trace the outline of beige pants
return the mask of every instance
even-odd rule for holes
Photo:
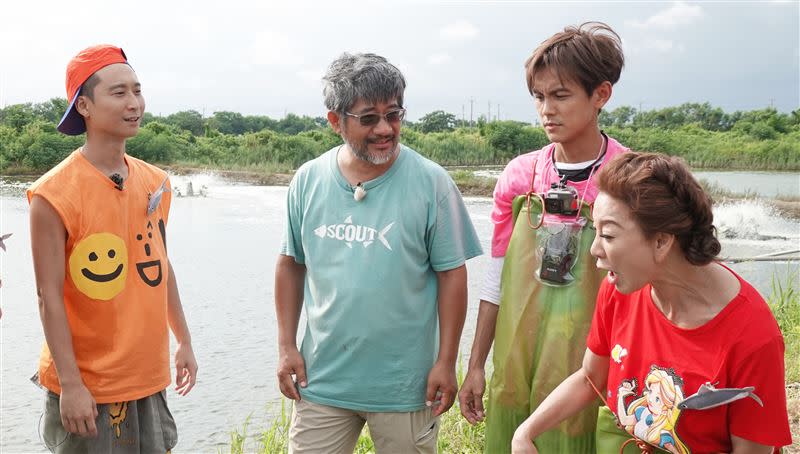
[[[289,454],[352,454],[364,424],[368,424],[369,429],[377,454],[405,454],[409,453],[432,454],[437,453],[437,436],[439,428],[439,419],[432,416],[430,408],[412,412],[363,412],[344,409],[314,403],[304,400],[295,401],[290,432]]]

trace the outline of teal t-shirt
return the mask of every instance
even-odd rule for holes
[[[390,169],[380,177],[362,184],[368,194],[360,201],[354,200],[353,189],[342,176],[337,164],[338,147],[303,165],[292,180],[287,194],[288,222],[281,253],[306,266],[304,301],[307,323],[301,349],[306,367],[308,386],[300,390],[302,398],[321,404],[361,411],[412,411],[424,408],[427,379],[438,349],[437,272],[458,268],[467,260],[482,253],[480,243],[458,189],[444,169],[401,144],[400,153]]]

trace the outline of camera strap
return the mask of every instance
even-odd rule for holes
[[[550,157],[553,168],[564,184],[568,181],[579,182],[588,180],[593,170],[595,170],[603,159],[606,154],[608,139],[607,135],[602,130],[601,133],[602,141],[600,150],[597,157],[592,161],[581,168],[574,167],[570,169],[559,168],[556,162],[554,149]]]

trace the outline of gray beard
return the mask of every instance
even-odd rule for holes
[[[348,145],[353,155],[359,159],[374,165],[383,165],[390,161],[396,154],[399,144],[388,152],[379,155],[371,154],[367,151],[367,147],[362,148],[348,142]]]

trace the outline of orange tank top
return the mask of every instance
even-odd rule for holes
[[[165,190],[157,207],[148,215],[149,198],[163,183],[168,190],[170,183],[165,172],[136,158],[125,155],[129,176],[121,190],[105,175],[88,162],[79,149],[35,182],[27,192],[29,202],[35,196],[40,196],[54,207],[67,231],[65,262],[64,303],[77,363],[83,381],[98,404],[135,400],[165,389],[170,384],[169,339],[167,313],[167,286],[169,267],[167,256],[165,233],[172,193]],[[53,358],[45,341],[39,361],[39,381],[45,387],[59,395],[61,390]]]

